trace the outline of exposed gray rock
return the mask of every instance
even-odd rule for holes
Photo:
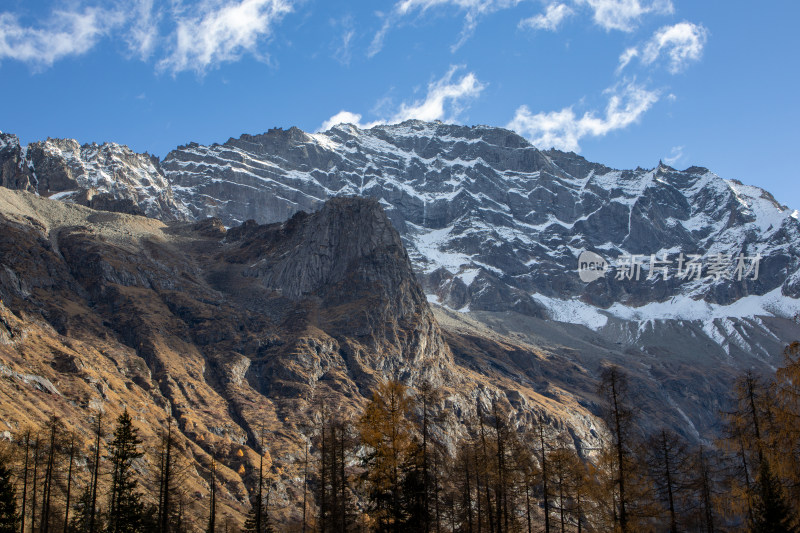
[[[127,147],[112,143],[80,145],[73,139],[51,139],[32,143],[21,149],[18,139],[13,135],[0,134],[0,183],[7,188],[24,190],[101,210],[148,216],[165,220],[187,220],[190,216],[189,212],[173,195],[172,189],[160,169],[158,160],[150,155],[135,153]]]
[[[686,294],[723,306],[751,294],[761,295],[781,287],[786,296],[800,296],[800,225],[796,215],[763,190],[720,178],[704,168],[691,167],[681,172],[660,163],[656,168],[618,171],[559,150],[540,151],[512,131],[483,126],[469,127],[410,121],[401,124],[363,130],[342,124],[322,134],[306,134],[296,128],[271,130],[261,135],[246,135],[212,147],[190,144],[171,152],[161,164],[178,197],[198,216],[216,216],[229,226],[251,218],[261,223],[280,222],[298,210],[315,210],[327,197],[355,195],[377,198],[402,237],[427,292],[446,305],[493,311],[510,309],[537,316],[542,307],[529,299],[532,293],[563,300],[578,298],[604,308],[616,302],[637,306]],[[758,279],[647,280],[650,255],[669,253],[674,261],[679,253],[763,256]],[[616,280],[613,272],[588,286],[577,277],[577,257],[584,249],[594,250],[614,264],[621,255],[638,254],[647,265],[640,280]],[[436,274],[443,267],[452,277]]]
[[[32,181],[32,175],[26,164],[25,158],[17,136],[0,132],[0,185],[7,188],[27,191],[31,192],[35,192],[35,185]]]

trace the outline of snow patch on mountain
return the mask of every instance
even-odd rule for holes
[[[693,299],[684,295],[677,296],[665,301],[653,302],[637,307],[615,303],[607,309],[602,309],[576,299],[566,300],[552,298],[539,294],[532,295],[533,299],[544,307],[551,318],[557,321],[583,325],[597,331],[605,326],[611,317],[637,323],[641,325],[660,320],[693,321],[701,322],[706,333],[721,344],[733,336],[745,347],[747,343],[736,330],[731,319],[741,319],[759,317],[770,317],[793,318],[800,315],[800,300],[783,295],[779,287],[763,295],[750,295],[739,299],[728,305],[721,305]]]
[[[546,309],[551,319],[562,322],[582,325],[594,330],[598,330],[604,327],[608,321],[608,316],[596,307],[577,300],[562,300],[545,296],[540,294],[535,294],[531,297]]]

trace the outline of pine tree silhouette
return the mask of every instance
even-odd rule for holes
[[[754,488],[755,495],[753,509],[753,517],[751,527],[751,533],[794,533],[798,530],[792,525],[792,512],[784,498],[782,489],[778,480],[773,474],[767,460],[763,460],[760,465],[758,482]]]
[[[139,448],[141,441],[138,436],[138,430],[133,427],[131,418],[126,409],[117,419],[117,425],[114,432],[114,439],[109,445],[109,456],[112,466],[112,486],[110,496],[108,518],[108,532],[113,533],[132,533],[146,530],[146,518],[141,496],[137,490],[138,483],[132,465],[133,461],[143,456]]]
[[[11,479],[11,471],[4,465],[0,463],[0,533],[16,533],[19,519],[16,508],[16,497],[14,488]]]

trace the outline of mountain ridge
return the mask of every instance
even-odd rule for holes
[[[781,285],[781,294],[797,299],[800,294],[800,255],[792,242],[800,233],[797,211],[791,212],[763,189],[720,178],[706,169],[693,166],[681,172],[661,163],[652,169],[616,170],[570,152],[537,149],[513,131],[487,126],[458,126],[413,120],[363,131],[352,125],[337,125],[326,132],[309,134],[295,127],[229,139],[224,143],[205,146],[193,143],[177,147],[151,169],[163,177],[175,204],[154,213],[159,218],[200,218],[217,215],[229,226],[252,218],[261,223],[283,221],[299,210],[314,211],[329,197],[344,195],[370,196],[380,201],[401,234],[423,285],[434,302],[456,309],[517,310],[532,316],[564,314],[551,302],[577,300],[607,312],[615,303],[635,307],[684,295],[723,307],[751,294],[766,295]],[[598,252],[608,260],[628,254],[697,253],[756,256],[772,243],[772,250],[763,257],[762,279],[735,283],[719,278],[712,284],[654,280],[628,285],[606,277],[586,287],[573,273],[579,250]],[[3,169],[28,158],[27,148],[3,161]],[[7,170],[2,181],[19,189],[20,176]],[[88,206],[86,200],[71,198]]]

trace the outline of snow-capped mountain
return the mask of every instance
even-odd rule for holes
[[[591,409],[592,391],[587,383],[607,361],[622,365],[635,377],[636,393],[655,424],[665,424],[700,439],[718,429],[718,412],[734,378],[745,368],[768,373],[780,364],[784,345],[800,336],[800,224],[798,213],[778,203],[769,193],[696,167],[680,171],[659,163],[653,169],[616,170],[558,150],[541,151],[512,131],[484,126],[469,127],[413,121],[363,130],[342,124],[326,132],[309,134],[295,128],[239,137],[223,144],[179,146],[162,161],[113,144],[79,146],[75,141],[49,140],[21,147],[15,136],[0,134],[0,184],[102,209],[143,213],[167,220],[218,218],[230,228],[253,218],[260,223],[283,222],[299,211],[316,211],[329,197],[356,195],[377,198],[400,235],[441,327],[474,339],[479,353],[483,337],[497,334],[501,342],[533,347],[562,371],[554,372],[524,349],[510,349],[509,361],[474,362],[515,379],[527,379],[543,396],[572,394]],[[319,245],[312,263],[330,264],[330,249]],[[583,269],[578,265],[585,252],[593,253]]]
[[[531,315],[545,314],[599,328],[611,317],[627,319],[738,317],[766,314],[792,315],[800,310],[796,299],[800,294],[800,224],[797,213],[781,205],[764,190],[721,178],[704,168],[692,167],[680,172],[661,163],[653,169],[615,170],[560,150],[540,151],[514,132],[492,127],[467,127],[413,121],[365,130],[342,124],[325,133],[307,134],[295,128],[233,139],[221,145],[178,147],[161,164],[178,197],[198,216],[219,216],[228,225],[252,218],[262,222],[281,221],[296,210],[312,210],[331,195],[362,195],[378,198],[399,230],[432,299],[453,308],[480,311],[514,310]],[[578,277],[578,257],[584,249],[594,251],[613,264],[635,255],[642,264],[638,279],[625,279],[620,263],[595,282],[586,284]],[[677,277],[680,253],[687,263],[691,255],[699,255],[700,275]],[[650,271],[650,260],[670,262],[667,279]],[[727,268],[717,275],[708,269],[721,260]]]
[[[32,186],[41,193],[59,191],[55,197],[84,203],[81,190],[96,188],[117,200],[127,199],[149,215],[164,218],[200,218],[215,216],[231,227],[252,218],[261,223],[283,221],[299,210],[313,211],[331,196],[360,195],[378,199],[401,235],[431,302],[456,310],[479,312],[512,312],[577,324],[636,345],[648,327],[658,329],[671,320],[692,325],[727,355],[736,350],[765,354],[779,351],[778,335],[758,317],[792,318],[800,312],[800,225],[797,212],[780,205],[767,191],[722,178],[699,166],[680,171],[660,163],[653,169],[617,170],[591,162],[573,153],[540,150],[512,131],[486,126],[469,127],[412,121],[364,130],[341,124],[324,133],[308,134],[296,128],[231,138],[225,144],[180,146],[160,162],[113,144],[79,146],[73,141],[49,140],[18,149],[18,168],[29,167]],[[602,276],[588,284],[580,278],[577,258],[586,250],[597,253],[609,266]],[[3,171],[4,183],[20,182],[19,172]],[[13,170],[15,159],[4,156],[0,164]],[[5,137],[5,154],[15,138]]]
[[[158,159],[147,154],[137,154],[126,146],[110,143],[81,145],[73,139],[51,139],[32,143],[22,148],[17,136],[0,133],[0,182],[4,186],[38,193],[43,196],[79,204],[99,209],[144,215],[165,220],[186,220],[189,216],[188,210],[174,199],[171,188],[160,169]]]

